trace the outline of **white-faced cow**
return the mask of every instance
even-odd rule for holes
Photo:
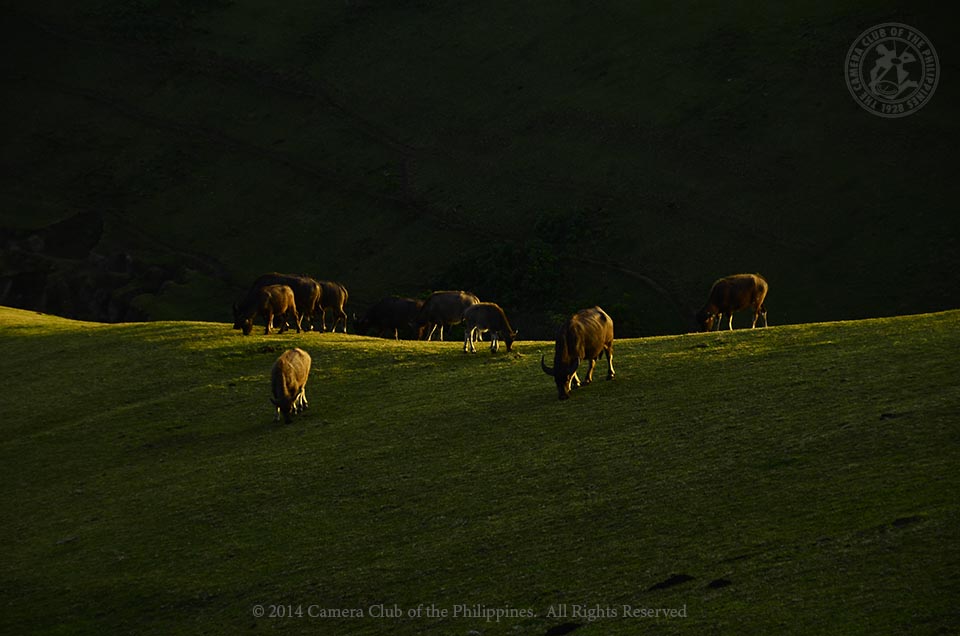
[[[495,303],[487,302],[480,302],[469,306],[463,311],[464,335],[464,352],[476,352],[475,342],[480,333],[489,331],[491,335],[491,352],[499,351],[499,340],[503,339],[506,344],[506,351],[510,352],[517,335],[510,325],[502,308]]]
[[[233,309],[235,322],[234,329],[240,329],[244,335],[250,335],[254,318],[258,315],[265,319],[265,335],[270,333],[270,329],[273,324],[274,317],[282,317],[280,333],[285,332],[291,319],[296,327],[297,333],[301,333],[300,318],[297,311],[294,294],[291,288],[286,285],[267,285],[250,291],[240,304],[234,304]]]
[[[580,310],[568,319],[559,329],[556,338],[554,364],[552,368],[546,366],[542,355],[541,366],[546,374],[554,377],[560,400],[568,399],[572,388],[581,384],[577,371],[581,360],[589,360],[589,365],[585,383],[592,383],[592,375],[597,360],[605,351],[608,363],[608,380],[612,380],[615,376],[612,359],[614,333],[612,319],[606,312],[596,305],[594,308]]]
[[[297,308],[300,315],[301,324],[304,330],[311,330],[311,321],[316,307],[320,299],[321,287],[317,281],[307,276],[286,274],[271,272],[260,276],[255,280],[250,289],[251,294],[254,290],[270,285],[287,285],[293,291]]]
[[[320,314],[322,331],[327,332],[326,321],[326,315],[328,311],[334,312],[334,319],[331,331],[336,332],[337,323],[342,323],[343,334],[347,332],[347,316],[344,307],[348,299],[348,291],[342,284],[331,281],[318,281],[321,288],[321,292],[316,307],[316,312]]]
[[[719,330],[723,315],[728,316],[728,328],[732,330],[733,313],[751,307],[754,311],[752,328],[756,327],[757,320],[762,316],[765,328],[767,324],[767,311],[764,303],[768,290],[768,285],[765,279],[756,274],[739,274],[719,279],[713,284],[707,302],[697,314],[696,319],[701,331],[713,331],[715,326]]]
[[[395,339],[399,339],[399,332],[411,330],[414,339],[422,339],[426,330],[425,326],[416,327],[416,322],[424,301],[410,298],[388,297],[382,299],[368,309],[360,319],[355,318],[356,330],[363,336],[374,330],[382,337],[387,337],[391,332]]]
[[[295,348],[286,351],[278,357],[271,370],[271,384],[272,394],[271,401],[276,408],[274,421],[278,423],[282,414],[286,423],[290,424],[292,414],[301,413],[308,405],[305,393],[305,386],[308,379],[311,366],[311,358],[309,354],[300,348]]]
[[[431,294],[423,304],[416,322],[417,327],[424,326],[430,323],[434,323],[426,339],[430,340],[438,325],[440,329],[439,339],[443,341],[443,325],[459,324],[463,319],[464,310],[470,306],[480,302],[478,297],[472,293],[461,291],[436,291]]]

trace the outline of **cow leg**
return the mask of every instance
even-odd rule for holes
[[[568,387],[568,391],[573,387],[578,387],[582,384],[578,375],[576,371],[575,371],[568,382],[567,389]]]
[[[497,331],[492,333],[491,340],[491,352],[498,352],[499,348],[499,340]]]
[[[347,332],[347,320],[348,318],[346,313],[341,309],[340,313],[342,322],[342,329],[344,334],[348,333]]]
[[[592,383],[592,377],[593,373],[596,363],[596,359],[591,359],[588,365],[588,369],[586,379],[586,384]]]
[[[301,334],[302,330],[302,316],[298,315],[298,313],[295,307],[290,310],[292,312],[293,316],[294,323],[296,327],[296,332]]]
[[[434,323],[426,339],[427,341],[431,341],[432,337],[438,326],[438,324]]]
[[[761,305],[761,315],[763,319],[764,326],[765,328],[768,326],[767,319],[767,311],[765,307],[766,306]]]
[[[464,353],[468,352],[468,344],[471,349],[472,347],[472,343],[471,330],[464,328],[464,338],[463,351]]]
[[[440,322],[442,323],[439,323],[439,341],[443,342],[443,331],[444,323]]]
[[[272,312],[268,312],[266,319],[266,325],[264,335],[269,335],[271,326],[273,322],[274,317]]]
[[[607,379],[611,380],[615,377],[615,373],[612,362],[612,345],[606,348],[606,353],[608,364],[608,374]]]
[[[728,326],[729,330],[733,331],[732,323],[733,317],[733,313],[731,310],[728,315]]]
[[[281,418],[281,413],[279,405],[275,408],[275,412],[274,423],[279,423]]]

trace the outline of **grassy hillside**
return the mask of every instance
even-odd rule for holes
[[[1,28],[9,54],[0,59],[7,90],[0,197],[0,302],[95,319],[228,319],[230,305],[256,275],[273,270],[309,273],[347,283],[357,310],[390,293],[415,295],[437,288],[468,288],[507,307],[524,333],[536,335],[548,316],[598,302],[619,315],[622,334],[682,333],[716,277],[742,271],[760,271],[771,281],[771,318],[778,324],[867,317],[950,309],[960,289],[955,205],[960,193],[951,168],[960,137],[953,106],[960,97],[949,77],[958,53],[949,12],[942,3],[916,0],[811,2],[785,7],[753,2],[533,2],[497,4],[453,2],[284,2],[282,8],[262,0],[101,0],[95,3],[14,1]],[[894,121],[871,116],[856,105],[844,85],[842,68],[850,42],[866,27],[893,19],[926,32],[938,49],[944,74],[933,100],[915,115]]]
[[[24,634],[243,634],[248,633],[547,634],[577,627],[575,634],[948,634],[960,628],[960,520],[957,412],[960,402],[955,353],[960,345],[960,312],[618,341],[614,359],[619,377],[581,388],[564,404],[537,365],[550,342],[518,342],[516,354],[462,354],[458,343],[413,343],[317,333],[242,337],[224,324],[193,322],[99,325],[0,308],[0,393],[2,505],[0,587],[5,593],[0,632]],[[296,344],[313,354],[308,412],[290,425],[274,425],[268,397],[268,369],[280,351]],[[363,618],[254,618],[256,606],[360,609]],[[530,610],[532,616],[493,621],[452,616],[458,605]],[[686,618],[624,618],[623,606],[685,610]],[[574,615],[574,605],[618,612],[593,621]],[[421,604],[452,613],[448,617],[407,616]],[[404,612],[400,618],[371,617],[380,604]]]

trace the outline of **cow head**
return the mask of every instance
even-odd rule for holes
[[[571,391],[574,386],[580,386],[580,381],[576,374],[580,360],[576,357],[571,360],[564,362],[559,354],[555,356],[555,363],[553,368],[547,367],[542,354],[541,361],[541,367],[546,374],[554,377],[558,392],[558,399],[563,400],[568,399]]]
[[[419,318],[407,323],[412,331],[416,340],[425,340],[430,333],[434,325],[435,324],[428,320],[421,321]]]
[[[712,332],[717,321],[719,314],[708,310],[705,308],[699,311],[696,316],[696,322],[701,332]]]
[[[234,319],[235,321],[232,329],[238,329],[242,331],[243,335],[248,335],[251,333],[253,325],[253,316],[246,316],[235,303],[233,309]]]
[[[280,417],[282,413],[286,425],[289,424],[293,421],[291,415],[294,406],[293,402],[286,400],[278,400],[274,398],[271,398],[271,403],[276,407],[275,422],[279,422]]]

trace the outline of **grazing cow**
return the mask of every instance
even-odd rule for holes
[[[301,333],[300,318],[297,311],[294,294],[290,287],[285,285],[269,285],[252,289],[239,305],[234,303],[233,310],[235,322],[233,329],[241,329],[244,335],[249,335],[252,329],[254,319],[258,314],[266,320],[265,335],[269,334],[275,316],[284,317],[280,329],[280,333],[285,332],[288,326],[288,321],[292,319],[298,333]]]
[[[585,383],[592,383],[592,375],[597,360],[605,351],[608,362],[608,380],[612,380],[615,376],[612,360],[613,342],[614,336],[612,318],[598,306],[592,308],[580,310],[568,319],[558,330],[555,346],[554,368],[547,367],[542,356],[541,365],[544,372],[554,377],[558,391],[560,400],[568,399],[572,388],[581,384],[576,372],[582,359],[590,360]]]
[[[487,331],[491,332],[491,352],[499,351],[499,341],[501,337],[506,343],[506,351],[510,352],[517,335],[510,325],[503,310],[499,305],[489,302],[479,302],[468,307],[463,311],[464,335],[464,352],[470,351],[472,353],[476,353],[475,340],[480,333]]]
[[[291,423],[291,414],[300,413],[307,408],[308,404],[305,393],[305,386],[308,379],[311,366],[311,358],[309,354],[300,348],[294,348],[286,351],[278,357],[271,370],[271,382],[272,394],[271,401],[276,408],[274,421],[278,423],[282,414],[286,423]]]
[[[463,313],[466,308],[480,302],[478,297],[472,293],[461,291],[436,291],[431,294],[424,303],[415,324],[419,328],[433,322],[432,327],[427,338],[428,342],[439,325],[440,330],[439,339],[443,341],[443,325],[459,324],[463,319]]]
[[[284,274],[274,272],[260,275],[251,286],[251,291],[269,285],[288,285],[293,291],[297,308],[300,313],[301,323],[306,331],[312,330],[311,322],[314,310],[320,300],[321,286],[317,281],[307,276]]]
[[[696,319],[701,331],[714,331],[714,324],[719,331],[723,315],[728,315],[728,328],[732,330],[733,313],[750,307],[754,309],[752,328],[755,328],[759,317],[763,317],[764,327],[767,327],[767,312],[764,302],[769,287],[764,278],[755,274],[739,274],[719,279],[713,284],[707,302],[697,314]]]
[[[316,309],[320,314],[322,331],[326,332],[326,314],[328,310],[332,311],[336,314],[331,330],[334,333],[338,323],[342,322],[343,333],[347,333],[347,315],[344,310],[344,306],[348,299],[348,293],[346,288],[339,283],[331,281],[319,281],[322,290],[317,304]]]
[[[423,301],[410,298],[390,297],[382,299],[368,309],[361,319],[355,319],[357,333],[366,334],[374,328],[381,337],[389,337],[385,334],[392,332],[394,338],[398,340],[400,329],[411,329],[415,339],[422,339],[425,332],[425,325],[417,328],[415,324],[420,311],[423,305]]]

